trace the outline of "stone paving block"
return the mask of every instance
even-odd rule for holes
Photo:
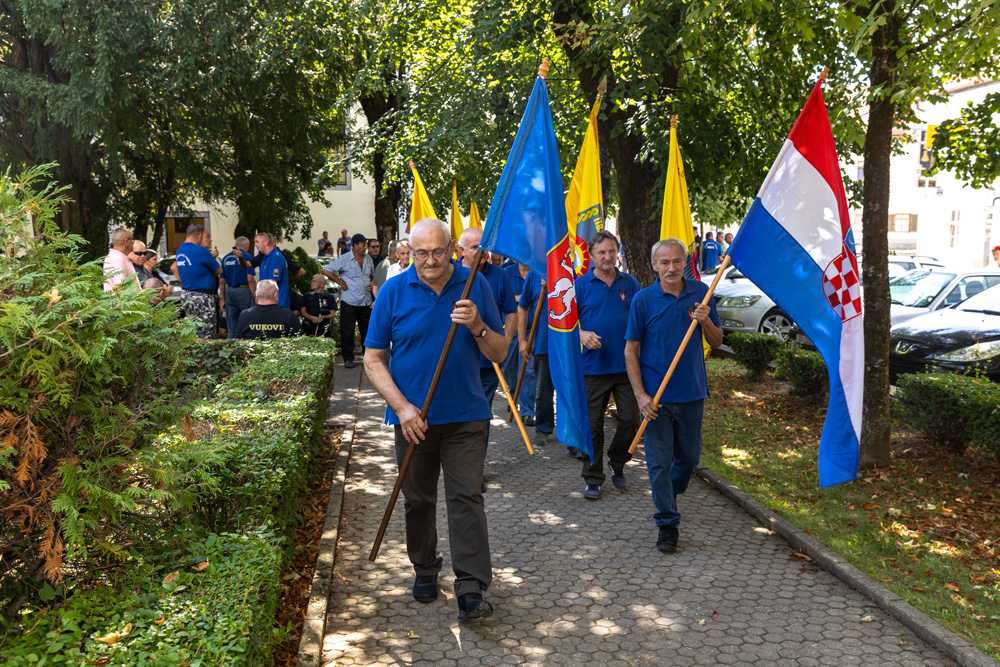
[[[539,448],[529,457],[512,426],[494,419],[486,471],[494,477],[485,496],[495,576],[488,597],[497,609],[494,617],[478,627],[457,624],[444,503],[438,502],[439,549],[444,558],[439,599],[425,606],[411,599],[412,569],[406,557],[401,498],[375,564],[366,559],[396,474],[391,429],[381,424],[385,405],[367,384],[358,391],[357,435],[345,487],[344,516],[327,614],[323,650],[324,665],[508,665],[784,665],[908,665],[937,666],[953,664],[867,600],[827,572],[792,557],[789,545],[696,477],[680,500],[681,538],[678,554],[664,556],[655,549],[656,530],[642,451],[626,468],[628,490],[622,494],[608,484],[599,502],[582,499],[581,465],[556,443]],[[495,414],[507,412],[498,395]]]

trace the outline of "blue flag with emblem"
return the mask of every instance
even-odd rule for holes
[[[546,278],[548,362],[557,397],[556,436],[561,443],[584,452],[593,461],[593,450],[583,378],[575,284],[574,261],[569,237],[558,151],[544,78],[540,75],[535,82],[490,207],[481,242],[482,247],[515,259]]]

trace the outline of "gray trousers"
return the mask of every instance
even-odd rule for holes
[[[631,459],[628,448],[637,431],[640,419],[636,399],[626,373],[609,375],[586,375],[584,379],[588,402],[588,413],[592,434],[594,461],[583,460],[582,475],[587,484],[603,484],[605,480],[603,461],[605,439],[604,428],[604,418],[610,397],[614,395],[616,407],[616,428],[614,437],[608,449],[609,463],[616,474],[620,473],[625,463]]]
[[[442,560],[437,551],[436,505],[439,474],[443,470],[452,566],[454,571],[456,595],[481,592],[491,584],[492,568],[482,489],[485,451],[485,422],[477,421],[430,426],[423,442],[416,446],[410,468],[402,486],[404,498],[407,551],[417,575],[432,575],[440,572]],[[397,463],[401,462],[408,446],[400,427],[395,426],[395,444]]]

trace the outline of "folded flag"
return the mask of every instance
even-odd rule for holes
[[[469,220],[469,228],[474,229],[482,229],[482,224],[480,212],[475,201],[471,201],[470,205]]]
[[[463,231],[462,219],[458,201],[457,188],[457,182],[453,180],[451,209],[450,216],[450,225],[452,240],[456,246]]]
[[[750,208],[730,248],[732,263],[780,306],[791,317],[816,346],[826,362],[830,387],[828,408],[819,446],[818,465],[820,487],[827,487],[856,479],[859,458],[863,389],[864,350],[862,304],[858,265],[843,184],[820,81],[816,84]]]
[[[408,233],[416,222],[426,218],[437,218],[426,190],[413,161],[410,161],[409,165],[414,178],[413,193],[410,211],[410,215],[407,223],[406,230]]]
[[[481,243],[482,247],[519,261],[546,278],[548,324],[547,337],[549,371],[557,394],[556,436],[561,443],[584,451],[593,461],[593,450],[583,380],[572,248],[569,239],[560,163],[545,82],[540,75],[536,80],[510,151],[488,213]]]
[[[599,93],[590,113],[582,145],[565,200],[570,246],[575,249],[574,262],[577,275],[583,275],[589,270],[591,261],[589,250],[589,245],[599,231],[604,230],[604,210],[597,120],[602,97]]]

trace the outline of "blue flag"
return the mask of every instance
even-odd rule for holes
[[[562,443],[583,451],[593,460],[593,450],[583,378],[575,284],[574,262],[569,239],[559,156],[544,78],[537,77],[490,207],[481,242],[482,247],[515,259],[546,278],[548,363],[557,398],[556,438]]]

